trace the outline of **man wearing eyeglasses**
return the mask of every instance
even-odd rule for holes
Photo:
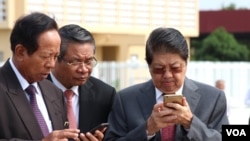
[[[112,110],[109,116],[109,127],[106,132],[104,140],[107,141],[163,141],[221,141],[222,139],[221,130],[223,125],[229,124],[227,114],[226,98],[224,92],[204,83],[199,82],[188,78],[186,74],[188,66],[189,54],[189,48],[186,39],[179,30],[169,27],[157,27],[149,35],[146,41],[145,52],[145,58],[151,76],[150,80],[130,86],[119,91],[115,98]]]
[[[48,78],[50,80],[63,91],[70,90],[73,94],[72,100],[73,116],[72,122],[69,117],[69,122],[70,128],[79,128],[82,134],[80,136],[82,140],[86,139],[94,135],[90,133],[88,131],[98,125],[102,123],[107,122],[108,115],[111,109],[116,92],[115,88],[92,76],[91,75],[93,69],[98,62],[94,56],[96,47],[94,39],[90,32],[83,28],[77,25],[71,24],[62,27],[58,30],[61,38],[60,54],[53,70]],[[95,137],[99,140],[103,140],[105,130],[100,131],[96,130],[94,134]],[[68,114],[72,110],[68,109]]]

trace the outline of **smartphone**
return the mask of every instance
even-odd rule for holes
[[[94,134],[96,130],[100,130],[101,132],[104,128],[108,127],[109,123],[102,123],[97,126],[93,128],[89,131],[91,134]]]
[[[172,103],[177,103],[181,105],[183,105],[182,102],[182,100],[183,96],[181,95],[177,95],[171,94],[167,95],[169,94],[165,95],[164,96],[164,104],[166,107],[166,104],[171,102]]]

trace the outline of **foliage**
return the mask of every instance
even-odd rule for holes
[[[249,51],[246,45],[242,45],[237,42],[233,35],[229,33],[222,27],[218,28],[204,39],[202,41],[199,47],[195,49],[194,56],[195,60],[199,60],[216,61],[247,61],[250,59],[249,56]]]
[[[246,7],[240,7],[236,8],[236,5],[234,3],[230,3],[230,4],[226,6],[222,5],[222,8],[220,9],[225,10],[248,10],[248,8]]]
[[[112,86],[114,86],[117,91],[120,90],[120,79],[119,78],[117,79],[116,80],[112,82]]]
[[[224,7],[223,5],[222,8],[224,10],[235,10],[236,9],[236,5],[233,3],[229,4],[229,5]]]

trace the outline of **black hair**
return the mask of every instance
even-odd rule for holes
[[[146,47],[146,60],[148,65],[150,65],[152,63],[153,55],[154,53],[159,52],[171,53],[175,53],[179,54],[182,59],[187,63],[188,57],[189,57],[189,53],[187,43],[183,35],[177,30],[173,28],[168,28],[161,27],[154,29],[150,34],[150,35],[148,39],[147,38]]]
[[[10,38],[11,49],[13,53],[14,53],[16,45],[18,44],[22,44],[27,50],[28,54],[31,54],[35,52],[38,48],[38,36],[45,32],[53,29],[58,30],[58,26],[55,20],[52,18],[42,13],[37,12],[33,12],[35,13],[32,13],[23,17],[21,17],[16,21],[13,29],[11,33]]]
[[[59,34],[61,38],[61,41],[60,54],[58,58],[58,61],[62,61],[61,60],[65,54],[68,46],[68,44],[73,43],[89,43],[93,44],[93,50],[95,54],[95,49],[96,49],[95,45],[95,41],[92,35],[89,31],[84,28],[80,27],[79,25],[73,24],[69,24],[64,26],[59,29]]]

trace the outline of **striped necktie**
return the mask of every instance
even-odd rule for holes
[[[175,125],[170,125],[172,126],[168,126],[164,128],[162,128],[161,133],[161,141],[174,141],[175,135]]]
[[[36,97],[36,89],[33,85],[29,85],[25,90],[28,94],[30,98],[30,104],[32,108],[33,112],[34,113],[40,127],[44,136],[46,136],[50,133],[49,132],[47,125],[41,112],[38,107]]]
[[[174,141],[175,137],[175,125],[172,125],[168,126],[164,128],[161,129],[161,141]],[[162,96],[166,95],[164,93],[163,92]]]

